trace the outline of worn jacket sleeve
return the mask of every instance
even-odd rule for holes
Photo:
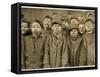
[[[82,66],[87,64],[87,54],[86,47],[84,45],[84,41],[82,41],[81,45],[80,54],[79,61],[79,65]]]
[[[68,47],[67,40],[64,38],[63,46],[62,51],[62,67],[65,67],[69,65],[68,62],[69,62],[68,59],[69,61],[68,57],[69,53],[68,52]]]
[[[21,53],[21,68],[25,68],[25,52],[24,41],[25,40],[21,39],[21,46],[22,46],[21,50],[22,48]]]
[[[50,68],[50,61],[49,57],[50,59],[49,48],[49,38],[47,38],[45,43],[45,47],[44,58],[43,62],[44,68]]]

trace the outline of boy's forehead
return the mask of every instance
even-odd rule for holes
[[[77,23],[80,22],[76,19],[71,19],[71,24],[73,22]]]
[[[74,18],[72,19],[70,20],[72,21],[78,21],[78,20]]]
[[[20,24],[29,24],[27,22],[23,22]]]
[[[31,26],[38,26],[41,25],[37,22],[33,22]]]
[[[78,29],[74,28],[69,32],[74,31],[78,31]]]
[[[51,18],[46,18],[43,20],[51,20]]]
[[[56,23],[56,24],[51,25],[53,26],[62,26],[60,24]]]
[[[24,22],[23,23],[22,21],[21,26],[28,26],[28,23]]]
[[[85,24],[85,25],[88,24],[94,24],[90,21],[87,21]]]

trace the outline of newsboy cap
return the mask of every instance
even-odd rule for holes
[[[70,24],[69,29],[78,29],[78,24]]]
[[[53,20],[52,25],[57,24],[61,25],[61,20],[59,19],[55,19],[57,20]]]

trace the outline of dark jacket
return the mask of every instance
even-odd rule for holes
[[[31,34],[30,36],[25,37],[25,41],[23,47],[24,45],[24,49],[25,61],[24,59],[25,67],[26,69],[30,69],[41,68],[43,67],[43,61],[44,49],[45,45],[44,47],[45,39],[45,38],[41,36],[37,37],[39,38],[34,38]],[[22,47],[22,49],[23,49],[23,48]]]
[[[87,50],[87,65],[95,65],[95,33],[90,33],[92,34],[85,33],[83,36],[84,42],[85,40],[84,44]]]
[[[25,43],[24,45],[25,41],[25,37],[27,37],[22,35],[21,38],[21,68],[25,68],[25,45],[24,47]]]
[[[68,66],[68,54],[67,45],[66,38],[63,36],[58,37],[58,38],[54,35],[53,34],[49,36],[46,41],[45,48],[44,59],[43,63],[45,68],[49,68],[60,67]]]
[[[86,65],[87,60],[86,62],[87,59],[86,56],[87,55],[85,45],[84,47],[84,42],[82,38],[80,36],[77,38],[78,39],[73,41],[70,36],[69,36],[67,40],[68,40],[68,46],[69,56],[69,60],[70,66],[82,66]]]

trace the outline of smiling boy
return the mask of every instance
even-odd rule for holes
[[[40,21],[39,20],[35,20],[31,23],[30,27],[32,34],[32,35],[26,37],[25,40],[27,40],[25,43],[25,53],[26,59],[25,63],[26,65],[26,69],[31,69],[42,68],[43,66],[43,61],[44,47],[45,38],[42,36],[42,29],[43,27]]]
[[[93,23],[91,19],[89,19],[85,22],[85,26],[86,32],[83,36],[83,38],[85,42],[84,44],[87,49],[87,65],[95,65],[95,32],[94,28],[95,30],[95,25]]]
[[[24,47],[25,44],[25,40],[26,42],[25,38],[29,35],[30,35],[30,28],[29,27],[30,23],[29,22],[24,20],[24,21],[21,22],[21,68],[25,68],[26,67],[25,62],[25,45]]]

